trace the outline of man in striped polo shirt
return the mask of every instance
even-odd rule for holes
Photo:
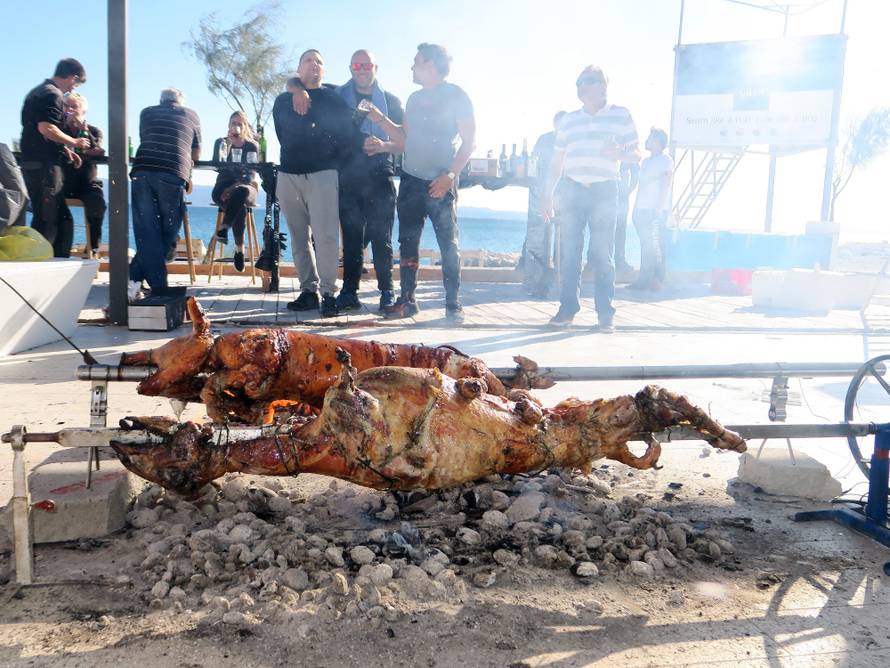
[[[186,186],[191,177],[193,163],[199,159],[201,138],[199,118],[194,111],[183,106],[183,94],[175,88],[168,88],[161,91],[160,104],[143,109],[140,118],[140,144],[131,169],[133,222],[136,250],[129,267],[129,297],[131,301],[140,298],[142,281],[146,280],[153,290],[167,288],[166,258],[175,247],[182,220]]]
[[[638,163],[640,159],[637,130],[627,108],[607,103],[607,78],[601,68],[591,64],[583,70],[577,80],[577,94],[584,107],[563,117],[557,128],[554,153],[542,199],[542,213],[546,220],[553,218],[554,187],[559,180],[561,206],[558,221],[560,228],[560,308],[549,324],[556,326],[568,326],[580,309],[579,294],[585,228],[590,227],[594,266],[595,300],[599,332],[613,332],[613,305],[615,271],[612,257],[617,211],[617,201],[620,163]]]

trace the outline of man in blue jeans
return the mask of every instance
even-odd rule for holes
[[[152,290],[165,289],[167,285],[167,258],[175,248],[177,236],[182,224],[185,191],[194,162],[199,159],[201,138],[199,118],[194,111],[183,106],[183,94],[175,88],[168,88],[161,91],[160,104],[143,109],[140,118],[140,142],[131,171],[133,224],[137,252],[130,262],[128,296],[131,301],[141,298],[142,280],[147,281]]]
[[[372,104],[367,105],[369,119],[398,142],[404,141],[405,150],[397,203],[400,253],[400,298],[385,310],[385,317],[393,320],[415,316],[420,311],[415,296],[421,234],[427,217],[431,220],[441,253],[446,315],[449,322],[458,324],[464,321],[464,312],[459,300],[460,266],[456,212],[457,176],[466,164],[474,148],[475,136],[475,121],[472,103],[466,93],[459,87],[445,80],[450,71],[451,57],[441,45],[424,43],[419,45],[412,69],[414,82],[422,86],[407,99],[403,125],[396,124]]]
[[[608,333],[614,332],[613,321],[615,310],[613,305],[615,271],[612,258],[617,214],[619,163],[637,163],[640,159],[637,131],[630,114],[626,108],[606,103],[607,79],[600,67],[590,65],[581,72],[576,83],[578,97],[584,107],[563,117],[556,131],[555,147],[547,182],[542,197],[542,214],[547,221],[553,217],[554,189],[558,180],[560,195],[560,308],[550,322],[552,326],[567,327],[580,309],[579,295],[585,228],[590,227],[591,235],[590,245],[595,285],[595,306],[598,317],[598,331]]]

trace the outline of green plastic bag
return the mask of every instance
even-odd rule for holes
[[[53,256],[53,249],[51,245],[41,234],[30,227],[22,226],[14,226],[6,230],[0,237],[0,261],[36,261],[45,260]]]

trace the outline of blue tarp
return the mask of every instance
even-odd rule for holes
[[[670,230],[667,251],[667,263],[669,271],[709,271],[713,269],[745,269],[768,268],[780,269],[826,267],[829,261],[832,244],[832,236],[824,234],[796,235],[697,230]]]

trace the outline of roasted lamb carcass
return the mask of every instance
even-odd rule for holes
[[[661,447],[650,434],[675,425],[688,425],[715,447],[742,452],[747,448],[739,435],[726,430],[684,397],[650,385],[635,395],[589,401],[569,399],[550,409],[543,408],[524,391],[514,390],[510,399],[488,393],[484,378],[449,378],[436,369],[378,367],[357,374],[342,350],[340,379],[327,390],[320,414],[273,426],[244,429],[176,422],[169,418],[129,418],[121,423],[124,428],[145,429],[164,441],[136,444],[111,443],[123,464],[134,473],[185,495],[194,495],[208,482],[229,472],[271,475],[294,475],[302,471],[328,475],[377,489],[442,489],[497,473],[512,474],[556,467],[590,470],[592,461],[606,457],[640,469],[656,466]],[[627,441],[649,434],[647,452],[638,458],[628,450]]]
[[[353,365],[360,371],[376,367],[397,366],[438,370],[453,378],[477,378],[483,380],[490,394],[506,396],[506,387],[481,360],[467,356],[452,348],[375,342],[336,338],[277,328],[255,328],[212,337],[209,321],[194,298],[189,298],[187,306],[193,325],[193,333],[172,340],[157,349],[123,354],[120,362],[122,366],[157,365],[157,371],[139,384],[138,391],[143,394],[206,404],[208,416],[215,422],[269,423],[276,408],[286,404],[297,404],[316,412],[321,406],[326,390],[336,382],[342,370],[335,351],[340,347],[351,356]],[[517,358],[516,382],[525,387],[549,387],[553,382],[535,374],[536,364],[524,358]]]

